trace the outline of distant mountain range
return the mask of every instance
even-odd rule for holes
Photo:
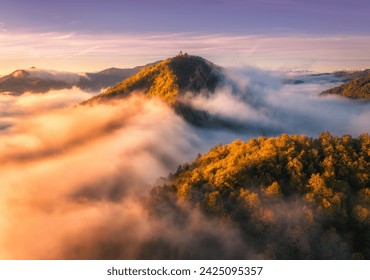
[[[26,92],[37,93],[45,93],[51,90],[55,90],[68,89],[73,87],[77,87],[87,91],[91,91],[96,92],[116,84],[127,78],[141,70],[145,66],[137,66],[137,67],[125,69],[111,68],[95,73],[81,73],[63,72],[52,70],[44,70],[33,67],[25,70],[23,69],[17,70],[8,75],[0,77],[0,93],[15,95],[20,95]]]

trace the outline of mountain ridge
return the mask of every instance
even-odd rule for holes
[[[0,76],[0,94],[21,95],[27,92],[36,93],[45,93],[51,90],[69,89],[73,87],[77,87],[83,90],[96,92],[113,85],[140,71],[145,65],[143,66],[137,66],[133,68],[126,68],[124,69],[111,67],[98,72],[89,72],[77,73],[52,70],[38,69],[34,67],[27,69],[18,69],[7,75]]]

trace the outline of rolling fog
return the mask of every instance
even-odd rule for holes
[[[27,94],[20,96],[0,96],[0,259],[63,259],[160,258],[168,255],[152,256],[146,249],[147,244],[159,238],[166,240],[171,248],[186,250],[192,245],[194,258],[209,258],[214,254],[230,258],[255,258],[255,248],[241,239],[238,229],[219,220],[206,219],[201,213],[183,204],[178,205],[187,215],[186,225],[178,226],[173,212],[164,210],[165,214],[153,216],[146,201],[147,195],[159,178],[175,171],[178,165],[194,159],[199,152],[204,153],[217,143],[227,143],[238,138],[246,140],[260,135],[272,136],[283,133],[294,134],[304,134],[314,137],[326,130],[336,135],[369,133],[370,104],[332,96],[319,96],[319,92],[338,85],[330,81],[312,79],[304,84],[284,84],[282,75],[255,69],[238,69],[229,72],[230,85],[209,96],[185,97],[183,101],[214,116],[238,124],[239,129],[211,128],[196,128],[187,123],[168,106],[157,99],[149,99],[139,94],[117,103],[92,106],[75,106],[92,96],[77,89],[50,92],[46,94]],[[215,245],[209,252],[206,240],[211,240]]]

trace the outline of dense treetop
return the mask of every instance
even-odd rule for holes
[[[167,183],[153,191],[153,197],[169,197],[171,193],[178,200],[198,208],[207,215],[231,221],[241,230],[246,241],[257,245],[260,258],[295,259],[305,258],[314,259],[370,258],[370,138],[367,133],[356,138],[346,135],[342,137],[336,137],[324,132],[316,139],[297,135],[272,138],[261,137],[244,142],[239,140],[227,145],[219,145],[211,149],[207,154],[201,155],[192,163],[180,166],[175,174],[170,175]]]

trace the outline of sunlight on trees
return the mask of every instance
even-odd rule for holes
[[[259,137],[245,142],[238,140],[226,145],[217,145],[206,154],[198,156],[196,160],[181,167],[169,180],[168,184],[172,188],[163,188],[164,192],[170,190],[176,194],[177,198],[198,208],[208,215],[225,218],[237,224],[246,238],[261,242],[267,238],[269,231],[290,235],[298,244],[284,244],[291,249],[289,256],[298,258],[310,256],[314,258],[334,258],[345,255],[348,249],[345,240],[353,245],[352,256],[370,258],[370,162],[370,138],[368,134],[364,134],[355,139],[350,136],[336,137],[325,131],[317,139],[296,135],[284,135],[274,138]],[[288,241],[274,241],[277,247],[263,247],[265,257],[270,254],[282,257],[288,257],[278,250],[278,243]],[[306,245],[309,249],[305,249],[299,236],[301,233],[316,235],[315,242]]]

